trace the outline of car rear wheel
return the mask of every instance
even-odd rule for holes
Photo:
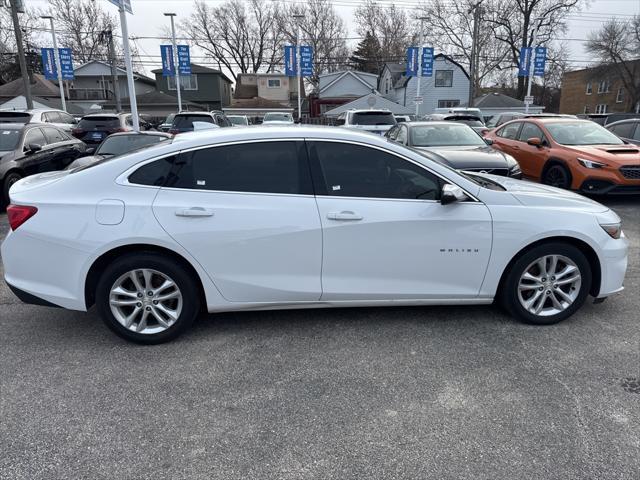
[[[98,282],[96,293],[96,304],[101,317],[109,328],[121,337],[134,342],[146,344],[155,344],[168,341],[177,337],[191,325],[198,313],[200,304],[199,289],[195,281],[178,261],[149,252],[124,255],[108,266]]]
[[[580,250],[572,245],[561,243],[551,243],[538,246],[526,252],[515,261],[506,277],[501,294],[503,306],[515,317],[527,323],[545,325],[557,323],[571,316],[584,302],[591,287],[592,273],[588,260]]]
[[[12,185],[14,184],[22,178],[22,175],[16,172],[11,172],[6,175],[3,182],[2,197],[2,201],[4,205],[8,205],[10,201],[9,196],[9,191]]]
[[[571,176],[567,168],[560,164],[554,164],[547,168],[543,176],[542,183],[555,187],[565,189],[569,189],[571,185]]]

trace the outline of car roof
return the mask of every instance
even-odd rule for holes
[[[214,112],[196,111],[192,111],[194,112],[181,112],[174,114],[177,116],[197,115],[206,116],[212,116]]]
[[[131,114],[106,112],[107,113],[94,113],[85,115],[81,118],[103,117],[111,117],[116,118],[123,115],[129,115]]]
[[[606,127],[612,126],[625,123],[638,122],[640,122],[640,117],[636,117],[638,118],[629,118],[620,120],[610,123],[606,124]]]
[[[159,136],[167,138],[172,138],[173,136],[168,133],[156,131],[149,131],[141,132],[131,131],[129,132],[119,132],[111,134],[107,138],[119,136]]]
[[[377,112],[390,113],[392,112],[388,109],[375,109],[371,108],[373,109],[353,109],[349,110],[350,113],[354,113],[373,112]]]
[[[465,127],[472,128],[467,125],[463,123],[446,120],[423,120],[419,121],[405,122],[402,124],[410,127],[419,126],[452,126],[452,125],[460,127],[460,128]]]

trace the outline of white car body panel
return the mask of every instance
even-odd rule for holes
[[[38,212],[15,231],[10,231],[1,247],[6,282],[25,292],[68,309],[86,310],[85,285],[89,269],[100,256],[122,246],[149,245],[173,251],[193,267],[203,287],[209,312],[254,309],[381,305],[417,305],[492,302],[506,266],[519,251],[536,241],[561,236],[584,242],[594,250],[602,272],[597,296],[605,297],[622,289],[627,259],[627,240],[610,238],[598,224],[619,222],[617,215],[606,207],[573,193],[500,177],[490,177],[511,190],[501,191],[485,189],[452,170],[383,138],[336,127],[274,127],[223,128],[184,134],[174,143],[161,144],[98,164],[86,170],[40,174],[18,181],[10,191],[12,203],[37,206]],[[174,189],[128,184],[127,176],[145,162],[184,150],[222,143],[252,141],[258,139],[316,140],[333,139],[373,146],[426,165],[429,170],[465,190],[476,201],[446,205],[430,201],[366,199],[304,195],[243,194]],[[104,225],[95,220],[101,205],[115,206],[119,201],[125,204],[121,222]],[[175,216],[176,210],[194,207],[212,208],[213,217],[189,218]],[[352,210],[362,215],[364,221],[346,222],[327,219],[327,214]],[[464,248],[473,252],[448,252]]]

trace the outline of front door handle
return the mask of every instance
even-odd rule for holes
[[[176,210],[175,215],[185,217],[210,217],[214,215],[213,210],[200,207],[192,207],[190,208],[180,209]]]
[[[352,211],[342,211],[340,212],[332,212],[327,214],[327,218],[331,220],[346,221],[353,221],[362,220],[363,218],[362,216]]]

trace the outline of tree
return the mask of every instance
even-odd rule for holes
[[[600,30],[590,34],[585,46],[587,51],[600,61],[593,75],[597,78],[613,73],[622,83],[626,93],[630,99],[630,105],[636,108],[640,101],[640,15],[636,15],[631,20],[623,21],[612,19],[605,23]]]
[[[20,77],[20,71],[17,59],[17,48],[11,14],[9,9],[0,6],[0,84],[7,83]],[[27,8],[24,14],[19,14],[20,27],[23,34],[23,42],[29,65],[34,66],[39,65],[39,61],[34,65],[33,59],[34,47],[36,40],[37,29],[41,26],[39,16],[35,10]]]
[[[301,31],[300,45],[309,45],[313,48],[314,56],[314,74],[308,79],[311,84],[317,87],[320,74],[335,71],[345,66],[348,62],[348,50],[346,44],[346,29],[343,21],[334,8],[330,0],[309,0],[303,4],[294,3],[281,5],[278,15],[278,21],[280,29],[289,43],[295,44],[298,24]]]
[[[383,63],[388,62],[396,63],[405,59],[405,53],[411,39],[410,26],[407,15],[404,10],[393,5],[383,6],[372,0],[367,0],[353,12],[358,34],[365,37],[368,32],[375,38],[379,45],[378,71],[382,71]]]
[[[202,0],[196,0],[194,10],[189,19],[180,23],[179,28],[183,35],[191,39],[194,44],[206,52],[221,66],[225,67],[236,81],[238,73],[254,73],[265,70],[269,71],[274,69],[275,65],[281,62],[282,54],[283,34],[278,27],[276,15],[277,5],[266,0],[229,0],[218,7],[209,6]]]
[[[380,46],[376,38],[369,32],[367,32],[364,39],[360,42],[352,54],[349,61],[353,62],[355,68],[360,71],[378,74],[380,73]]]

